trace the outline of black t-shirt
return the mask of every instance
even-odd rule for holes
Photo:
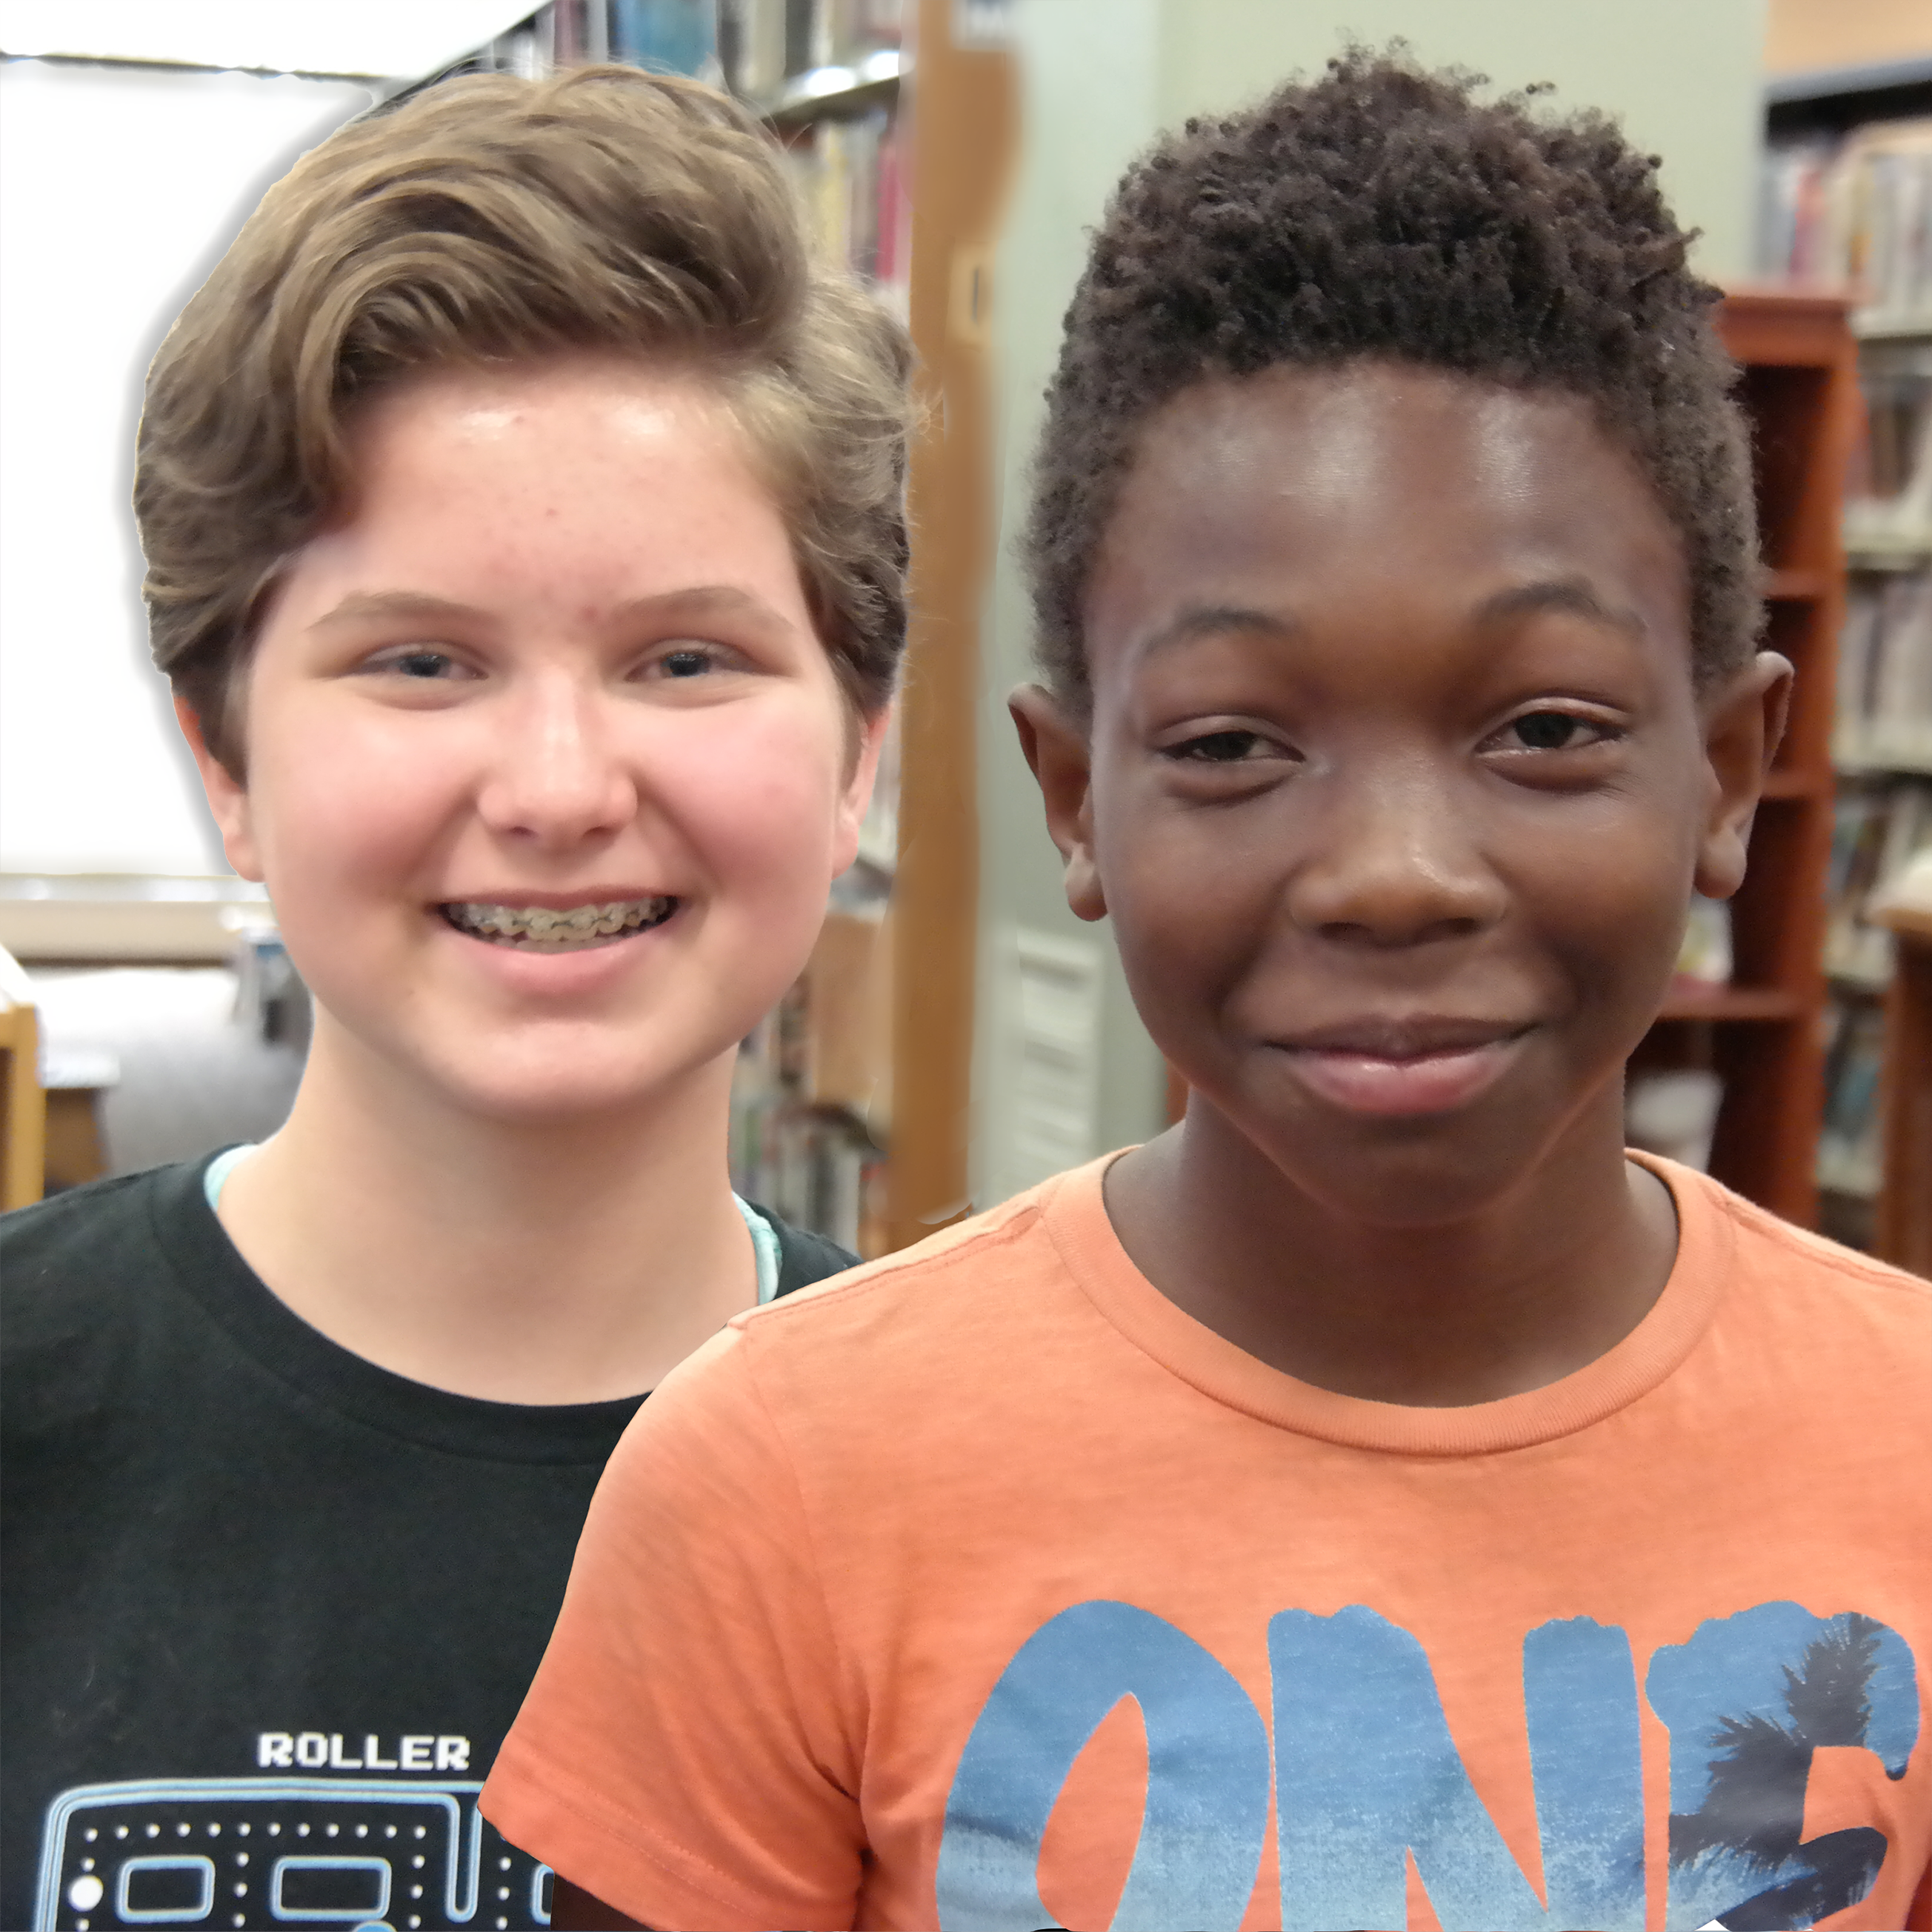
[[[0,1928],[143,1926],[522,1928],[548,1923],[548,1875],[480,1820],[475,1796],[543,1653],[598,1473],[640,1400],[536,1408],[464,1398],[401,1378],[338,1347],[285,1307],[241,1260],[204,1198],[202,1160],[92,1185],[8,1216],[0,1228],[4,1270],[4,1777],[0,1777]],[[778,1224],[780,1293],[852,1264],[844,1250]]]

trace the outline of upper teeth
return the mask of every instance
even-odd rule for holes
[[[538,907],[522,908],[482,902],[460,902],[445,908],[454,924],[482,934],[555,944],[567,944],[614,934],[662,918],[674,902],[667,897],[586,904],[564,910]]]

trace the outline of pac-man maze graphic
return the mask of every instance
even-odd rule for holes
[[[330,1928],[332,1932],[447,1932],[447,1928],[524,1928],[549,1924],[550,1870],[504,1843],[476,1808],[480,1784],[373,1780],[239,1779],[154,1780],[81,1787],[64,1793],[50,1809],[46,1828],[33,1932],[104,1932],[104,1928]]]

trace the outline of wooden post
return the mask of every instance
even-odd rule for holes
[[[998,533],[988,357],[993,254],[1018,130],[1017,82],[1010,52],[958,47],[953,42],[954,0],[919,0],[910,103],[912,138],[911,323],[927,416],[912,458],[910,497],[914,532],[911,625],[902,698],[902,766],[894,908],[894,1095],[891,1136],[889,1226],[892,1246],[909,1245],[966,1210],[978,892],[976,718],[979,679],[978,632]]]

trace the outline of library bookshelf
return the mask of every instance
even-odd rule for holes
[[[1716,1073],[1723,1087],[1709,1165],[1718,1180],[1784,1217],[1809,1227],[1816,1220],[1816,1153],[1823,1108],[1825,890],[1832,850],[1834,784],[1832,754],[1837,641],[1845,601],[1841,528],[1842,482],[1858,418],[1858,353],[1845,300],[1824,295],[1744,290],[1729,296],[1719,313],[1720,333],[1742,371],[1738,395],[1750,422],[1766,584],[1765,645],[1790,660],[1796,673],[1787,722],[1752,830],[1748,874],[1731,909],[1732,972],[1728,985],[1676,984],[1632,1064],[1636,1071],[1697,1066]]]
[[[903,0],[900,64],[894,77],[874,80],[859,63],[850,86],[818,92],[810,77],[789,88],[766,117],[793,158],[802,196],[828,249],[878,284],[882,298],[905,315],[915,346],[921,414],[908,479],[914,544],[909,629],[890,786],[870,847],[874,885],[890,892],[889,907],[835,908],[802,986],[802,1078],[793,1088],[840,1160],[850,1160],[854,1126],[863,1122],[867,1166],[856,1245],[867,1256],[907,1246],[966,1211],[978,886],[976,741],[980,610],[998,536],[988,352],[993,250],[1018,135],[1018,80],[1012,52],[950,0]],[[861,208],[874,156],[880,206],[868,243],[865,220],[842,221],[841,209]],[[779,1198],[778,1210],[850,1241],[854,1232]],[[866,996],[840,1000],[836,988],[864,975]],[[841,1066],[852,1071],[828,1081],[812,1069]]]

